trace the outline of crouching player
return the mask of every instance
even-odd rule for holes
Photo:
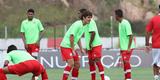
[[[29,54],[27,52],[19,50],[16,49],[18,48],[14,45],[10,45],[7,50],[7,60],[5,60],[4,67],[5,68],[0,68],[0,80],[7,80],[6,74],[12,74],[19,75],[19,76],[23,75],[27,73],[33,73],[32,80],[36,80],[36,78],[35,77],[40,75],[41,73],[42,80],[48,80],[48,78],[45,68],[36,60]],[[14,63],[14,65],[8,65],[10,61]]]

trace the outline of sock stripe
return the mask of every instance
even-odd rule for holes
[[[105,71],[103,71],[99,72],[100,75],[105,73],[103,72]]]
[[[128,80],[133,80],[131,79],[125,79]]]
[[[71,77],[72,80],[78,80],[78,78],[76,77]]]
[[[64,71],[64,74],[70,74],[70,72],[68,71]]]
[[[129,69],[124,72],[126,75],[126,73],[130,73],[131,71],[131,69]]]
[[[92,74],[96,73],[96,71],[91,71],[90,74]]]

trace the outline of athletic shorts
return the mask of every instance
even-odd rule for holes
[[[32,56],[32,53],[37,52],[39,52],[39,46],[36,44],[27,44],[28,46],[27,52],[29,52]]]
[[[152,62],[153,66],[155,63],[159,68],[160,66],[160,49],[154,48],[152,48],[152,52],[153,64]]]
[[[61,54],[63,61],[65,61],[69,59],[74,59],[74,61],[79,61],[79,56],[77,52],[76,53],[75,55],[72,54],[72,50],[73,49],[69,48],[60,47],[61,53]]]
[[[8,69],[11,74],[15,74],[20,76],[25,74],[28,73],[33,73],[34,76],[38,76],[46,70],[44,68],[38,61],[34,60],[28,60],[17,64],[8,66]],[[47,75],[46,78],[48,78]]]
[[[126,50],[122,50],[120,51],[122,58],[123,61],[129,61],[133,51],[133,50],[132,48],[130,52],[129,52]]]
[[[101,58],[102,54],[102,46],[101,45],[99,46],[93,47],[92,50],[88,50],[87,52],[88,54],[88,58],[90,59]]]

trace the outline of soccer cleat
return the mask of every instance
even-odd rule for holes
[[[36,75],[35,80],[39,80],[39,77],[37,76]]]
[[[154,80],[160,80],[158,75],[155,75],[154,78]]]

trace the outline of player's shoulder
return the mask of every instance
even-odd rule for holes
[[[21,22],[24,23],[28,22],[28,19],[25,19]]]
[[[157,16],[154,16],[150,19],[152,20],[156,20],[157,22],[157,19],[160,19],[160,15],[155,15]]]
[[[123,19],[121,23],[124,24],[130,24],[130,23],[127,19]]]
[[[37,18],[33,18],[33,21],[39,22],[41,21]]]
[[[82,20],[77,20],[72,24],[82,24]]]

